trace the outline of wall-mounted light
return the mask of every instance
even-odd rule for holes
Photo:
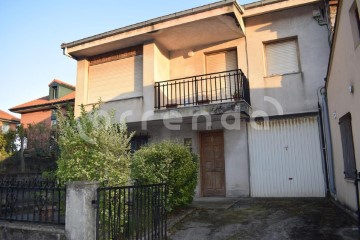
[[[190,51],[187,53],[188,57],[190,57],[194,56],[195,52],[194,54],[194,51]]]
[[[326,19],[324,17],[324,11],[320,8],[316,8],[318,9],[313,10],[312,14],[314,19],[317,21],[320,26],[325,25],[327,24]]]
[[[349,88],[349,93],[353,94],[354,92],[354,86],[350,84],[348,88]]]
[[[337,114],[335,110],[333,113],[333,118],[336,119],[337,118]]]

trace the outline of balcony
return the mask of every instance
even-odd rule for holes
[[[244,101],[250,105],[250,99],[249,84],[248,80],[242,71],[240,69],[234,70],[201,75],[165,81],[157,82],[155,84],[155,109],[159,110],[162,109],[171,109],[183,107],[211,104],[216,104],[235,101]]]

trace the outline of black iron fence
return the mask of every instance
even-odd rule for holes
[[[167,235],[166,220],[166,193],[167,189],[165,184],[155,184],[153,185],[145,185],[121,187],[109,187],[99,188],[97,194],[97,203],[98,208],[97,215],[97,231],[96,235],[98,240],[140,239],[152,239],[157,240],[166,239]]]
[[[182,106],[186,106],[233,101],[244,100],[250,104],[250,99],[249,84],[248,80],[242,71],[239,69],[229,71],[207,74],[172,80],[157,82],[155,84],[155,109],[168,108],[176,108]]]
[[[59,187],[55,181],[34,178],[32,179],[20,179],[13,178],[9,179],[0,179],[0,220],[34,222],[42,223],[65,224],[65,187]]]

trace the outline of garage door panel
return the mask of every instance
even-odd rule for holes
[[[318,125],[316,116],[300,118],[276,120],[269,121],[269,130],[258,130],[253,128],[249,124],[249,147],[250,155],[251,195],[254,197],[325,197],[325,192],[324,179],[322,162],[319,139]]]

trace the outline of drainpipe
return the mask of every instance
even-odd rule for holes
[[[68,53],[67,47],[66,47],[64,48],[63,49],[63,55],[67,56],[68,57],[77,60],[75,58]]]
[[[329,118],[328,107],[326,88],[322,87],[318,90],[321,95],[321,99],[322,125],[324,133],[325,147],[326,157],[329,186],[329,189],[331,194],[335,199],[336,201],[336,191],[334,179],[334,175],[333,156],[333,149],[331,139],[331,134]]]
[[[356,177],[354,183],[355,183],[356,193],[357,210],[358,224],[358,230],[360,234],[360,211],[359,194],[359,189],[358,187],[360,179],[360,173],[356,172],[358,171],[356,169],[355,174]]]

